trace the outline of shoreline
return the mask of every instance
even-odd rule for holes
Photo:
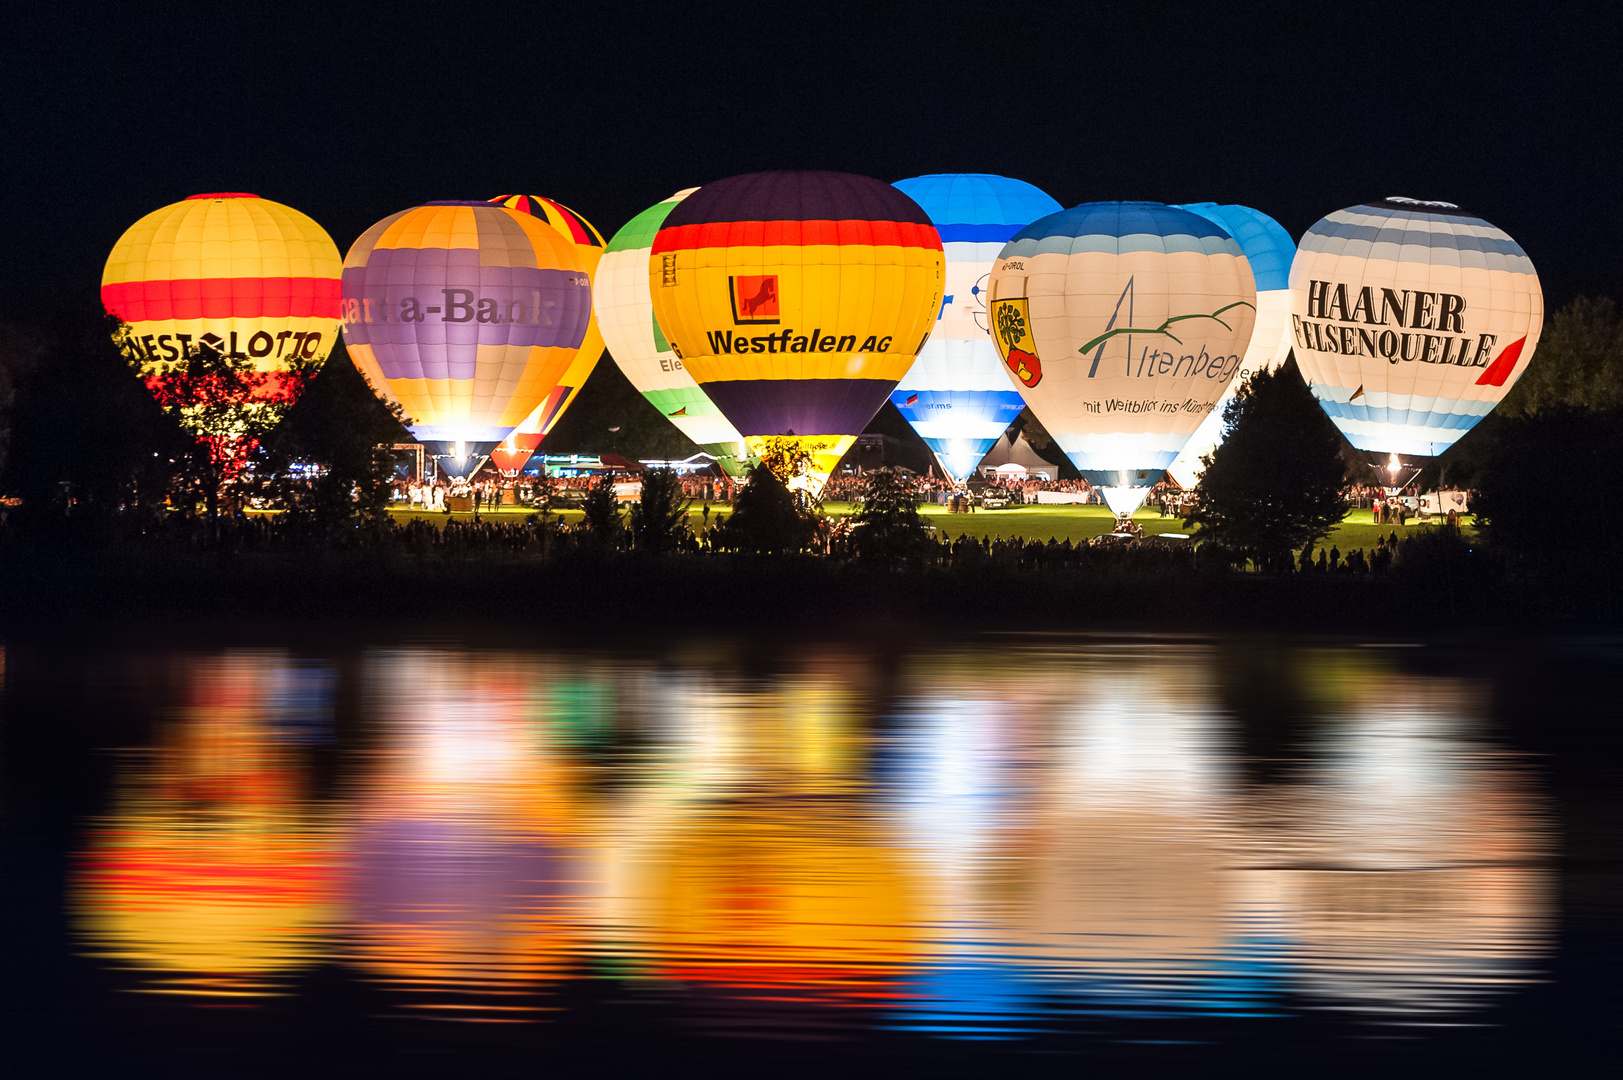
[[[760,627],[1066,632],[1156,631],[1167,632],[1259,631],[1402,634],[1505,629],[1596,630],[1618,625],[1612,617],[1572,617],[1546,588],[1505,585],[1482,565],[1369,574],[1321,572],[1275,576],[1180,563],[1053,566],[1027,570],[985,561],[969,566],[890,570],[840,563],[816,556],[768,557],[736,555],[568,557],[546,562],[531,554],[432,555],[333,549],[219,552],[156,545],[76,559],[60,554],[27,558],[12,550],[0,558],[0,633],[54,626],[127,626],[145,623],[321,624],[339,621],[401,625],[451,623],[633,634],[652,628],[739,631]]]

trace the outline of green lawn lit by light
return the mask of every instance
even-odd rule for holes
[[[944,536],[955,539],[961,535],[998,538],[1021,537],[1030,540],[1084,541],[1111,531],[1114,517],[1105,506],[1020,506],[997,510],[977,510],[970,514],[948,512],[946,506],[928,505],[921,507],[922,516]],[[1345,552],[1358,548],[1373,550],[1379,538],[1397,532],[1402,537],[1437,527],[1413,522],[1406,526],[1373,525],[1369,510],[1353,510],[1331,534],[1325,545],[1335,545]],[[1133,516],[1147,535],[1189,532],[1179,518],[1161,517],[1156,509],[1142,509]],[[395,509],[389,512],[400,522],[417,517],[441,528],[448,520],[473,521],[471,511],[451,514]],[[483,521],[520,522],[536,511],[526,507],[504,507],[498,511],[481,513]],[[832,517],[843,517],[856,512],[854,504],[828,501],[823,508]],[[554,511],[554,518],[568,524],[578,524],[583,514],[578,510]],[[702,532],[706,522],[697,503],[690,513],[690,522],[695,532]],[[727,515],[725,506],[712,505],[709,523],[712,527]],[[1474,520],[1467,516],[1463,522],[1469,533]]]

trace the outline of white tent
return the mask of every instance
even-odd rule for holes
[[[998,438],[976,470],[984,476],[998,475],[1006,477],[1026,474],[1035,479],[1052,480],[1058,476],[1058,467],[1039,456],[1022,434],[1011,444],[1006,436]],[[1021,466],[1021,472],[1005,469],[1008,464]]]

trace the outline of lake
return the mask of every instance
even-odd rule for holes
[[[1317,1072],[1529,1066],[1603,1052],[1615,1022],[1619,925],[1616,699],[1623,645],[1601,640],[1418,642],[1265,637],[765,635],[591,641],[330,628],[259,631],[159,628],[97,639],[64,632],[6,640],[0,773],[6,1075],[548,1075],[626,1071],[823,1075],[833,1069],[927,1070],[939,1074],[1221,1071],[1310,1064]]]

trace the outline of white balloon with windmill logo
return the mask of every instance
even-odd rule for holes
[[[1125,520],[1139,506],[1228,388],[1247,350],[1256,317],[1256,288],[1251,268],[1237,241],[1217,223],[1194,213],[1150,201],[1086,203],[1032,222],[1004,247],[989,278],[991,331],[1007,372],[1031,410],[1089,482],[1103,489],[1108,503]]]

